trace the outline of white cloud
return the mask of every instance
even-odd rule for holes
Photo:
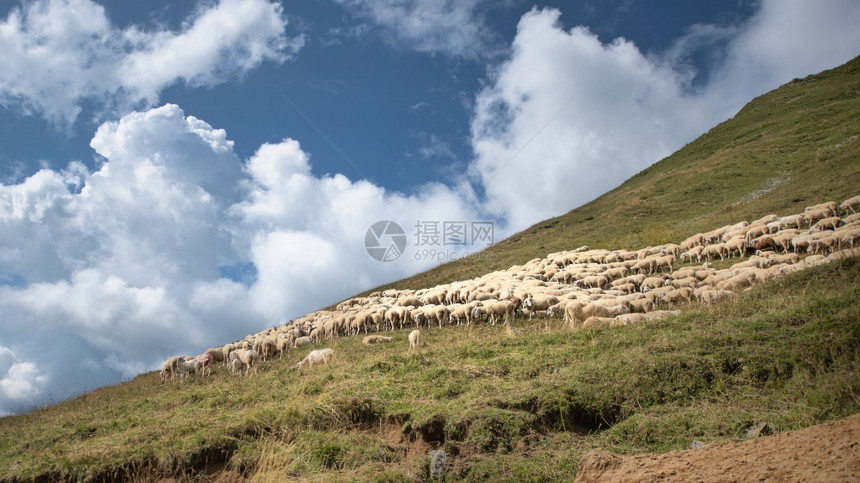
[[[0,240],[5,269],[24,280],[23,286],[0,286],[0,319],[9,322],[0,327],[0,339],[16,341],[21,347],[15,353],[26,354],[60,397],[133,376],[171,354],[195,352],[257,330],[264,321],[244,300],[246,290],[220,278],[219,265],[233,263],[239,258],[234,250],[227,209],[240,198],[236,182],[242,175],[241,164],[224,132],[182,112],[176,105],[166,106],[128,115],[116,122],[102,124],[90,144],[106,161],[92,174],[76,162],[64,171],[43,170],[15,185],[0,185]],[[11,405],[0,410],[17,410]]]
[[[39,372],[35,365],[29,362],[15,362],[8,370],[5,375],[0,381],[0,390],[2,390],[4,396],[17,402],[26,401],[39,395],[41,391],[40,386],[45,380],[44,376],[39,375]]]
[[[489,3],[478,0],[336,0],[342,5],[358,17],[370,21],[381,29],[380,35],[383,40],[393,46],[409,48],[419,52],[471,59],[476,59],[487,55],[491,50],[495,36],[485,23],[481,10],[487,7]],[[370,30],[365,28],[360,30],[362,34]]]
[[[685,80],[675,70],[653,64],[631,42],[619,39],[605,45],[585,27],[564,31],[557,24],[560,13],[556,10],[533,10],[521,19],[510,59],[499,67],[491,84],[478,95],[472,125],[472,143],[477,155],[470,172],[485,188],[488,209],[508,221],[514,229],[520,229],[542,219],[562,213],[599,195],[689,140],[709,126],[698,101],[684,96],[682,86]]]
[[[294,56],[303,45],[303,36],[288,37],[285,32],[287,22],[280,5],[263,0],[226,0],[199,11],[185,22],[182,31],[150,30],[134,25],[122,30],[110,24],[104,8],[90,0],[37,0],[26,4],[23,8],[13,8],[0,24],[0,104],[21,109],[28,114],[41,116],[55,124],[68,127],[75,121],[85,101],[92,101],[108,109],[116,107],[124,108],[141,102],[155,104],[162,89],[181,80],[193,86],[210,86],[247,72],[265,61],[282,62]]]
[[[746,101],[796,77],[810,74],[844,63],[858,53],[860,12],[852,2],[794,2],[764,1],[760,10],[746,24],[738,26],[696,26],[665,53],[642,54],[633,43],[620,37],[604,45],[586,26],[565,30],[557,23],[561,12],[551,9],[533,10],[521,18],[509,59],[498,66],[489,83],[477,96],[471,127],[475,158],[469,169],[473,179],[486,190],[486,208],[509,223],[512,230],[521,229],[544,218],[559,215],[604,193],[628,177],[683,146],[705,130],[733,115]],[[705,85],[691,88],[694,73],[684,61],[688,54],[703,47],[720,49]]]
[[[30,408],[38,398],[42,395],[47,379],[32,362],[20,360],[10,348],[0,346],[0,417],[10,414],[15,410]]]
[[[801,0],[766,0],[749,22],[739,27],[737,33],[727,44],[723,62],[715,70],[704,93],[709,103],[722,109],[726,116],[730,116],[748,100],[795,78],[813,74],[839,65],[860,54],[860,17],[860,8],[853,0],[829,0],[812,3]]]
[[[255,234],[247,241],[250,258],[258,268],[258,280],[250,289],[250,294],[259,311],[268,311],[271,317],[286,313],[298,315],[343,298],[371,286],[411,274],[434,265],[436,260],[415,260],[418,246],[411,240],[404,255],[393,263],[380,263],[369,256],[364,246],[365,235],[369,227],[378,220],[395,220],[411,238],[417,221],[428,220],[442,222],[450,220],[477,220],[479,216],[467,185],[451,188],[438,184],[426,184],[414,195],[391,192],[366,181],[352,181],[340,174],[317,177],[311,174],[309,157],[295,140],[287,139],[280,143],[263,145],[245,166],[251,180],[245,184],[246,200],[232,207],[233,214],[239,217],[244,230]]]

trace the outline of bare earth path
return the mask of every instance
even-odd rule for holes
[[[589,452],[581,461],[576,482],[609,481],[651,481],[668,482],[672,481],[733,482],[774,481],[860,482],[860,414],[800,430],[784,432],[739,443],[714,443],[699,449],[623,457],[600,451]]]

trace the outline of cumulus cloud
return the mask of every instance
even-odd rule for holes
[[[294,56],[303,45],[304,37],[300,35],[290,37],[285,33],[287,21],[279,4],[261,0],[226,0],[199,10],[184,23],[181,31],[149,30],[136,24],[121,30],[111,24],[104,8],[91,0],[39,0],[11,10],[5,20],[0,21],[0,49],[4,54],[0,59],[0,105],[17,108],[28,114],[40,116],[57,125],[69,127],[81,113],[83,102],[90,101],[107,108],[125,108],[142,102],[150,105],[157,102],[160,90],[180,80],[192,86],[211,86],[232,77],[242,75],[265,61],[282,62]]]
[[[813,4],[799,0],[768,0],[762,2],[760,9],[746,24],[739,26],[735,34],[726,45],[721,62],[716,67],[702,96],[729,117],[745,102],[794,78],[809,75],[845,63],[860,53],[860,30],[854,27],[860,23],[860,10],[855,2],[848,0],[827,0]]]
[[[478,95],[472,125],[472,142],[476,155],[470,172],[485,189],[487,207],[516,229],[565,211],[606,191],[703,131],[709,119],[701,114],[701,102],[683,95],[682,86],[686,80],[674,70],[652,63],[630,42],[619,38],[605,45],[584,26],[565,31],[558,24],[559,10],[531,10],[520,20],[510,59],[499,67],[492,83]]]
[[[695,138],[700,133],[734,114],[746,101],[798,76],[803,76],[844,63],[856,55],[860,37],[856,27],[860,11],[849,2],[834,1],[817,4],[764,1],[760,10],[744,26],[695,26],[666,53],[643,53],[629,40],[618,38],[604,44],[584,25],[565,30],[559,23],[560,11],[552,9],[534,9],[521,18],[509,58],[494,70],[491,81],[477,96],[471,124],[471,138],[475,156],[470,168],[471,178],[484,188],[486,208],[516,229],[565,212],[596,197]],[[720,48],[705,84],[693,88],[695,73],[684,60],[692,49]]]
[[[259,309],[272,311],[272,315],[288,312],[304,313],[319,306],[321,300],[334,301],[353,294],[365,287],[406,276],[438,263],[438,258],[422,257],[413,238],[400,259],[390,263],[382,263],[368,256],[364,244],[366,232],[377,220],[394,220],[412,238],[418,221],[443,221],[481,219],[468,185],[450,187],[435,183],[426,184],[410,195],[390,191],[366,181],[353,181],[340,174],[317,177],[311,174],[310,158],[295,140],[286,139],[280,143],[263,145],[245,164],[250,179],[244,184],[246,199],[232,208],[233,213],[253,236],[247,240],[248,252],[259,273],[257,282],[249,289],[250,296]],[[469,248],[460,246],[445,255],[457,257]]]
[[[486,24],[481,13],[489,4],[482,0],[387,0],[381,1],[359,0],[336,0],[343,6],[359,18],[367,21],[379,28],[381,38],[392,46],[405,47],[422,53],[437,54],[469,59],[476,59],[486,55],[493,44],[496,36]],[[371,29],[364,27],[362,35]]]
[[[11,414],[13,410],[19,410],[30,407],[42,394],[47,379],[32,362],[22,360],[9,348],[0,345],[0,416]]]

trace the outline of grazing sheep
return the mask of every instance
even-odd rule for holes
[[[565,321],[571,326],[575,326],[576,322],[587,319],[590,317],[614,317],[618,315],[629,313],[630,309],[625,305],[622,304],[610,306],[601,305],[597,303],[581,303],[575,302],[567,305],[565,311]]]
[[[247,374],[247,367],[241,360],[237,359],[233,359],[231,362],[231,371],[234,376],[242,375],[243,368],[245,370],[245,374]]]
[[[843,218],[843,222],[847,225],[850,225],[855,223],[856,222],[860,222],[860,213],[854,213]]]
[[[550,296],[537,298],[530,294],[523,300],[523,313],[528,312],[530,321],[533,315],[533,314],[539,311],[548,311],[549,308],[559,302],[558,298],[554,296]]]
[[[647,314],[639,313],[631,313],[627,314],[623,314],[616,316],[613,320],[609,325],[611,327],[617,327],[621,326],[641,323],[648,320]]]
[[[321,342],[322,332],[320,328],[316,327],[311,330],[308,336],[314,343],[319,343]]]
[[[209,348],[205,353],[210,355],[214,362],[221,362],[225,367],[227,362],[225,356],[224,352],[222,348]]]
[[[647,274],[653,273],[656,264],[654,258],[650,259],[646,258],[638,261],[631,267],[631,270],[636,271],[641,274],[649,273]]]
[[[810,209],[804,212],[804,219],[810,227],[816,222],[822,219],[829,218],[827,217],[835,216],[829,208],[818,208],[816,209]]]
[[[333,349],[329,348],[325,348],[323,349],[313,350],[302,360],[293,367],[300,373],[303,368],[307,367],[309,368],[318,364],[327,364],[334,360],[335,355]]]
[[[680,315],[681,311],[679,310],[656,310],[658,311],[653,311],[649,313],[645,314],[646,321],[650,321],[659,320],[665,319],[667,317]]]
[[[807,251],[808,253],[817,254],[822,251],[828,251],[831,253],[835,252],[838,248],[840,240],[840,234],[829,231],[825,232],[820,232],[815,234],[815,236],[810,237],[810,242]]]
[[[239,349],[232,352],[230,355],[231,365],[233,360],[240,360],[244,365],[246,376],[250,369],[255,373],[257,373],[260,359],[259,353],[251,349]]]
[[[313,340],[308,336],[302,336],[304,337],[300,337],[295,340],[294,347],[299,347],[313,344]]]
[[[773,238],[768,235],[763,235],[750,241],[749,246],[757,251],[767,249],[776,248],[776,244],[773,239]]]
[[[423,343],[423,337],[421,331],[416,329],[411,332],[408,337],[409,345],[409,351],[418,351]]]
[[[514,315],[517,307],[516,303],[509,300],[502,300],[500,301],[491,301],[486,303],[482,306],[473,308],[473,316],[476,317],[487,314],[492,325],[495,325],[496,317],[502,317],[504,324],[507,324]]]
[[[449,324],[453,324],[456,319],[456,325],[460,326],[462,320],[466,319],[467,326],[470,321],[469,311],[471,311],[471,307],[467,304],[455,303],[448,306],[449,312],[448,316]]]
[[[728,254],[728,251],[726,245],[722,243],[719,243],[706,246],[702,253],[703,257],[704,256],[710,261],[712,260],[712,256],[719,256],[720,260],[724,260]]]
[[[857,209],[860,209],[860,195],[858,195],[844,201],[844,202],[840,204],[840,209],[846,214],[849,209],[852,213],[857,213]]]
[[[377,335],[371,335],[363,338],[362,344],[366,345],[370,345],[380,343],[389,343],[394,341],[393,337],[388,337]]]
[[[616,319],[612,317],[607,317],[591,316],[586,319],[582,324],[581,328],[586,329],[596,329],[600,328],[609,327]]]
[[[850,228],[839,233],[839,246],[841,250],[842,247],[847,245],[850,249],[854,249],[855,245],[860,239],[860,228]]]
[[[162,368],[160,372],[160,377],[161,383],[164,383],[169,374],[170,379],[173,380],[177,371],[177,365],[181,358],[178,356],[173,356],[166,360],[163,364]]]
[[[659,257],[655,257],[654,261],[655,263],[655,271],[657,270],[666,271],[663,269],[668,268],[671,273],[674,269],[674,265],[675,255],[666,255]]]
[[[644,292],[662,287],[665,285],[667,279],[662,276],[656,276],[652,277],[648,277],[640,283],[640,290]]]
[[[831,230],[835,230],[839,227],[843,225],[843,220],[835,216],[822,219],[815,223],[811,228],[816,231]]]
[[[730,258],[733,257],[734,252],[738,253],[737,257],[742,257],[746,251],[747,247],[747,243],[745,237],[738,237],[729,240],[725,244],[727,254]]]
[[[687,260],[691,261],[694,260],[701,263],[702,253],[705,247],[700,245],[688,250],[680,254],[679,258],[682,262]]]
[[[196,356],[196,359],[201,363],[201,367],[200,367],[203,377],[206,377],[211,374],[212,370],[212,366],[214,363],[214,357],[209,353],[207,352]]]
[[[586,287],[592,288],[596,288],[605,289],[610,282],[609,278],[601,275],[594,275],[585,277],[581,280],[581,284]]]
[[[716,284],[716,288],[728,290],[735,292],[750,287],[756,283],[756,274],[751,270],[746,270]]]
[[[277,340],[269,337],[264,338],[255,340],[252,346],[253,350],[257,351],[261,356],[262,360],[267,360],[273,357],[277,354]]]
[[[703,304],[707,305],[711,305],[729,300],[736,297],[736,293],[732,291],[728,290],[717,290],[712,289],[703,291],[700,295],[700,298]]]
[[[833,216],[838,216],[838,206],[836,203],[831,201],[832,202],[826,202],[804,208],[804,213],[806,214],[812,212],[822,212],[829,213]]]
[[[690,287],[681,287],[668,291],[659,298],[662,303],[671,305],[688,302],[691,302],[694,293],[694,289]]]
[[[647,298],[640,298],[638,299],[631,300],[627,302],[627,303],[631,311],[635,313],[643,313],[651,311],[654,309],[654,301]]]
[[[179,376],[180,383],[184,383],[190,373],[194,375],[194,381],[196,381],[198,377],[199,373],[202,368],[202,363],[195,358],[193,358],[189,360],[181,360],[177,362],[177,368]]]

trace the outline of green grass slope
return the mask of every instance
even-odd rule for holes
[[[777,430],[795,429],[859,412],[860,399],[860,261],[856,257],[801,272],[758,286],[723,306],[689,306],[680,316],[658,322],[603,330],[567,330],[558,321],[521,323],[513,331],[487,326],[425,330],[425,349],[419,354],[407,354],[406,330],[393,333],[397,343],[366,347],[359,337],[342,337],[327,343],[339,354],[337,363],[299,375],[288,368],[310,349],[294,350],[285,360],[265,362],[257,376],[231,377],[225,369],[203,382],[161,385],[155,373],[21,416],[0,419],[0,481],[62,480],[147,481],[173,475],[189,480],[242,475],[262,481],[282,481],[288,477],[322,481],[421,481],[427,478],[427,450],[441,445],[452,458],[449,481],[570,481],[583,454],[594,447],[627,453],[684,449],[694,440],[714,441],[739,439],[754,422],[766,421]]]
[[[860,260],[850,258],[759,284],[728,303],[711,307],[687,306],[680,315],[657,322],[602,330],[568,330],[554,320],[517,321],[513,330],[482,326],[425,330],[426,347],[418,354],[407,354],[406,331],[392,333],[396,343],[367,347],[355,336],[325,342],[339,354],[336,363],[300,375],[288,369],[311,349],[293,350],[285,359],[265,362],[256,376],[237,378],[223,369],[203,382],[160,385],[156,372],[19,416],[0,418],[0,481],[151,481],[161,478],[278,481],[289,479],[327,481],[426,481],[428,449],[439,446],[452,457],[448,481],[570,481],[583,454],[595,447],[625,453],[684,449],[693,441],[738,440],[752,423],[766,421],[777,430],[795,429],[859,412],[860,402]],[[858,194],[858,136],[860,129],[860,60],[844,66],[785,86],[750,103],[738,115],[606,195],[566,215],[539,224],[493,247],[496,268],[505,268],[551,252],[587,244],[603,248],[633,248],[682,239],[691,234],[772,212],[783,214],[801,211],[806,204]],[[481,274],[495,267],[466,261],[444,266],[397,284],[417,288]]]
[[[608,249],[634,249],[682,240],[693,234],[743,220],[752,220],[770,213],[784,215],[801,212],[810,204],[831,200],[839,202],[860,192],[860,57],[842,66],[804,79],[797,79],[752,101],[731,119],[722,123],[675,153],[637,174],[615,189],[564,215],[541,222],[496,244],[477,257],[448,263],[423,273],[369,291],[393,288],[419,289],[482,275],[494,270],[504,269],[553,252],[572,249],[584,245]]]

